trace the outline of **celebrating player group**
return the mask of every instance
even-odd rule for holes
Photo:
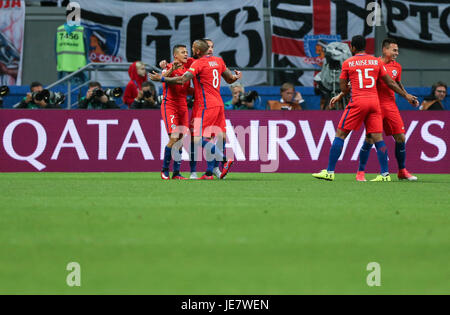
[[[155,72],[149,75],[151,80],[163,82],[163,102],[161,108],[161,114],[170,138],[165,150],[161,178],[165,180],[170,179],[169,166],[173,155],[174,159],[172,179],[186,179],[180,173],[182,138],[191,131],[191,179],[196,178],[196,148],[200,146],[206,150],[207,162],[207,171],[198,179],[207,180],[213,179],[215,174],[220,180],[225,178],[233,163],[233,159],[227,159],[225,155],[226,129],[224,106],[220,93],[220,84],[222,76],[229,85],[242,78],[241,72],[237,71],[233,74],[226,66],[222,58],[213,56],[213,42],[207,39],[195,40],[192,46],[193,58],[189,58],[186,46],[180,45],[175,46],[173,50],[174,61],[168,65],[164,60],[160,65],[165,67],[161,75]],[[194,105],[190,122],[189,120],[186,98],[188,94],[194,94]],[[194,88],[190,87],[190,80],[193,80]],[[223,165],[222,170],[218,169],[221,161]]]
[[[352,130],[358,130],[364,122],[366,129],[366,140],[360,151],[359,169],[356,176],[356,181],[366,181],[364,171],[373,144],[375,145],[381,170],[379,175],[371,181],[391,181],[388,168],[388,159],[387,148],[383,140],[382,133],[384,129],[386,135],[392,135],[396,142],[395,153],[399,169],[397,178],[414,181],[418,179],[406,170],[405,165],[406,152],[405,147],[405,130],[401,116],[395,102],[395,92],[409,101],[412,105],[417,106],[418,102],[416,97],[407,93],[401,83],[401,65],[395,61],[398,55],[398,43],[392,39],[385,39],[382,44],[383,55],[380,59],[365,53],[366,42],[364,36],[356,36],[352,38],[351,49],[354,56],[346,60],[343,64],[340,79],[341,93],[330,101],[331,106],[342,99],[344,95],[351,93],[350,101],[345,110],[339,123],[334,141],[330,150],[328,168],[312,175],[316,178],[331,181],[335,179],[335,166],[342,152],[345,139]]]
[[[182,140],[185,135],[191,133],[191,179],[197,179],[196,170],[197,147],[205,148],[207,163],[206,173],[198,179],[209,180],[214,179],[214,175],[220,179],[224,179],[233,163],[233,159],[227,159],[225,155],[226,129],[224,106],[220,93],[221,77],[229,84],[241,79],[242,75],[238,70],[233,74],[226,66],[222,58],[213,56],[214,44],[209,38],[194,41],[192,48],[193,58],[188,58],[188,51],[185,45],[176,45],[173,50],[174,62],[167,64],[166,60],[160,63],[162,74],[154,72],[148,76],[151,80],[163,82],[163,100],[161,108],[161,114],[170,138],[165,150],[161,175],[162,179],[187,179],[180,174]],[[387,148],[382,135],[383,131],[395,140],[395,154],[398,164],[398,178],[414,181],[418,178],[410,174],[405,167],[406,152],[405,147],[405,128],[395,101],[395,91],[414,106],[418,105],[417,97],[407,93],[401,82],[401,65],[395,61],[399,53],[397,41],[390,39],[385,39],[382,44],[383,56],[378,58],[365,53],[366,42],[364,37],[359,35],[352,38],[351,49],[354,56],[346,60],[343,64],[340,79],[341,93],[330,100],[331,108],[346,95],[351,93],[350,101],[341,117],[329,155],[328,168],[312,175],[316,178],[331,181],[335,179],[335,167],[343,149],[344,141],[352,130],[358,130],[364,122],[366,129],[366,138],[360,152],[359,167],[356,177],[356,181],[365,181],[365,169],[371,149],[375,145],[381,173],[373,181],[392,181],[389,174]],[[194,94],[194,106],[189,120],[186,96]],[[169,164],[174,158],[172,178],[169,173]],[[192,79],[194,88],[189,84]],[[223,166],[220,171],[220,161]]]

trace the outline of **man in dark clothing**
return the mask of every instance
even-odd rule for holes
[[[53,104],[46,98],[41,98],[36,94],[43,93],[44,89],[42,84],[38,82],[32,82],[30,88],[30,92],[27,94],[16,108],[19,109],[61,109],[60,105]]]
[[[425,98],[420,107],[420,110],[445,110],[443,103],[442,103],[445,98],[447,94],[447,85],[443,82],[439,81],[432,86],[432,90],[431,95]]]
[[[157,109],[160,107],[158,103],[158,100],[155,87],[151,82],[147,81],[146,81],[142,83],[142,90],[139,90],[138,94],[131,106],[132,109]]]
[[[120,107],[104,93],[100,83],[95,81],[88,84],[89,88],[85,97],[81,98],[78,107],[80,109],[120,109]]]

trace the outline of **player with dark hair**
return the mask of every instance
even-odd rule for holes
[[[383,120],[383,128],[387,136],[393,136],[395,143],[395,154],[398,165],[398,179],[403,180],[417,181],[417,177],[410,174],[405,167],[406,151],[406,146],[405,129],[403,121],[395,101],[395,94],[382,80],[378,80],[377,84],[377,88]],[[396,60],[399,54],[398,44],[395,39],[387,38],[382,43],[382,55],[379,59],[384,65],[389,75],[406,94],[406,92],[401,82],[402,67]],[[357,181],[365,181],[365,167],[368,160],[371,149],[373,145],[373,141],[370,137],[366,136],[366,140],[361,149],[359,164],[359,169],[356,177]]]
[[[191,138],[190,162],[190,179],[198,179],[196,171],[197,160],[196,159],[196,153],[193,136]],[[208,44],[208,48],[207,55],[212,56],[214,51],[214,44],[212,40],[208,38],[202,39]],[[221,173],[219,166],[219,162],[217,162],[213,170],[213,174],[220,179]],[[167,60],[162,60],[159,64],[161,69],[165,69],[167,66]],[[188,58],[188,63],[194,62],[196,57],[195,54],[193,58]],[[190,129],[192,133],[193,127],[193,119],[191,119],[190,124]],[[197,109],[195,103],[191,113],[195,113]],[[225,142],[223,142],[223,153],[225,149]]]
[[[395,154],[398,164],[398,178],[413,181],[417,180],[417,177],[413,176],[406,170],[405,165],[406,154],[405,145],[406,140],[404,124],[395,101],[395,93],[379,78],[377,82],[377,89],[383,121],[383,128],[387,136],[393,136],[396,144],[395,149]],[[395,39],[387,38],[382,43],[382,57],[378,58],[384,65],[389,75],[405,93],[407,93],[401,82],[402,66],[395,61],[399,53],[397,41]],[[366,134],[366,139],[361,149],[359,157],[359,168],[356,177],[356,181],[366,181],[365,176],[365,169],[374,141]]]
[[[192,93],[189,82],[186,82],[181,85],[163,83],[163,100],[161,106],[161,115],[164,121],[167,133],[169,134],[169,142],[166,146],[161,174],[161,178],[165,180],[170,179],[169,170],[169,166],[172,159],[172,154],[173,148],[176,152],[173,167],[173,172],[172,179],[186,180],[180,173],[182,148],[182,143],[177,141],[182,139],[183,135],[187,133],[189,125],[189,117],[186,97],[188,93]],[[188,52],[185,45],[176,45],[173,49],[173,53],[174,61],[168,65],[162,74],[164,78],[168,78],[182,76],[188,70],[192,63],[192,58],[188,58]],[[181,144],[180,146],[175,148],[175,144]]]
[[[230,84],[240,79],[243,75],[237,70],[234,75],[226,66],[222,58],[207,55],[209,47],[206,41],[202,40],[196,40],[193,44],[193,52],[197,59],[183,76],[169,78],[165,78],[155,72],[150,75],[151,80],[177,84],[184,84],[195,78],[194,82],[195,96],[195,105],[198,109],[193,112],[194,122],[194,143],[201,143],[210,155],[208,159],[208,167],[206,173],[199,179],[213,179],[213,169],[215,166],[217,157],[221,160],[225,159],[224,154],[212,142],[208,140],[213,134],[226,139],[226,130],[223,101],[220,95],[220,80],[222,76],[228,84]],[[231,159],[225,162],[221,177],[222,178],[227,174],[233,162]]]
[[[376,84],[378,78],[380,78],[386,83],[388,87],[407,99],[412,104],[417,103],[417,98],[403,91],[388,74],[385,67],[378,58],[365,53],[366,42],[363,36],[357,35],[352,38],[351,45],[351,49],[354,56],[346,60],[343,64],[340,79],[340,86],[342,93],[331,100],[330,104],[332,105],[345,95],[350,93],[349,81],[350,82],[352,95],[350,101],[345,110],[338,125],[335,138],[330,150],[328,168],[318,173],[313,174],[313,177],[332,181],[335,177],[334,173],[336,164],[342,152],[345,139],[352,130],[358,130],[363,122],[366,127],[366,131],[368,135],[374,142],[377,150],[377,154],[381,169],[381,174],[371,181],[391,181],[388,168],[388,159],[387,148],[382,138],[383,125]]]

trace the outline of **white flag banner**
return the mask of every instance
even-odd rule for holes
[[[0,85],[21,85],[22,69],[23,46],[25,22],[25,1],[4,1],[0,0]]]
[[[208,38],[214,42],[214,55],[222,57],[229,68],[236,67],[266,67],[266,61],[263,8],[263,1],[257,0],[238,0],[216,1],[185,3],[135,3],[116,1],[84,0],[77,0],[81,7],[82,24],[85,28],[90,42],[89,55],[91,62],[132,62],[140,60],[149,65],[157,66],[161,60],[172,60],[172,47],[178,44],[185,44],[191,52],[191,44],[195,39]],[[248,71],[243,73],[243,84],[248,85],[254,85],[263,83],[267,81],[267,74],[257,71]],[[119,79],[123,85],[129,80],[128,73],[101,73],[99,79]]]
[[[388,36],[396,38],[404,46],[408,46],[430,48],[439,48],[450,49],[450,3],[448,0],[436,1],[427,0],[423,1],[418,0],[412,1],[383,0],[383,14]]]
[[[309,1],[279,0],[270,0],[272,42],[272,58],[274,67],[311,68],[316,68],[318,72],[295,70],[276,74],[276,85],[285,82],[290,82],[306,86],[312,86],[314,74],[319,72],[325,57],[324,48],[328,43],[337,41],[349,43],[354,35],[363,35],[367,39],[367,53],[374,53],[375,35],[373,20],[376,12],[375,7],[369,6],[370,1],[362,0],[331,0]]]

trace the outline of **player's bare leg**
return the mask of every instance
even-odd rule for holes
[[[396,145],[395,150],[395,154],[398,164],[398,178],[401,180],[417,181],[417,177],[410,174],[407,170],[405,166],[406,152],[406,140],[405,135],[406,134],[402,133],[401,134],[397,134],[393,135]]]

